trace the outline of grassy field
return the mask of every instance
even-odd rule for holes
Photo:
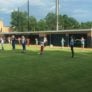
[[[51,48],[47,47],[45,49],[44,55],[39,55],[39,47],[33,46],[27,47],[27,49],[26,53],[21,53],[21,51],[20,46],[17,46],[17,50],[13,51],[11,50],[11,46],[7,45],[5,47],[5,51],[0,51],[0,92],[92,92],[92,50],[90,49],[85,49],[75,48],[75,57],[71,59],[71,55],[70,48],[65,48],[55,47]]]

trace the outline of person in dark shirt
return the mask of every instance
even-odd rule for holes
[[[15,50],[16,40],[14,34],[11,39],[12,49]]]
[[[74,56],[74,40],[72,36],[70,40],[70,46],[72,55],[72,59]]]

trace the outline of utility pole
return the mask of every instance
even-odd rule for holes
[[[17,24],[17,30],[20,31],[20,22],[19,11],[20,11],[19,8],[18,6],[18,16],[17,14],[18,18],[17,21],[18,19]]]
[[[28,1],[27,7],[28,11],[28,32],[29,30],[29,0]]]
[[[56,0],[56,31],[60,30],[59,29],[59,0]]]

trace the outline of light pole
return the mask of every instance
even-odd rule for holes
[[[56,0],[56,31],[60,30],[59,29],[59,0]]]
[[[20,31],[21,31],[20,28],[20,21],[19,10],[20,12],[19,8],[18,6],[18,16],[17,14],[18,18],[17,21],[18,19],[17,24],[17,28],[18,26],[17,30]]]
[[[27,7],[28,11],[28,32],[29,30],[29,0],[28,1]]]

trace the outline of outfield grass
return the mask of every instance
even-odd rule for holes
[[[44,55],[39,55],[39,47],[34,46],[28,47],[27,48],[27,52],[25,53],[21,53],[21,51],[20,46],[17,46],[17,50],[16,51],[12,51],[10,46],[5,45],[5,51],[0,51],[0,92],[92,92],[92,50],[90,49],[84,49],[76,48],[75,51],[76,53],[74,58],[71,58],[70,48],[65,48],[63,49],[58,47],[52,48],[47,47],[46,46]]]

